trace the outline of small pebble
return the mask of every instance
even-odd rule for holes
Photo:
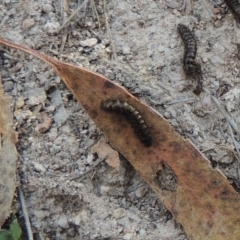
[[[89,154],[87,158],[87,163],[91,165],[93,161],[93,157],[94,158],[92,154]]]
[[[42,10],[46,13],[54,12],[52,11],[54,10],[53,6],[47,3],[42,6]]]
[[[37,88],[33,89],[29,91],[28,92],[28,99],[27,103],[32,106],[37,105],[44,102],[45,101],[47,97],[45,92],[44,89],[45,88]]]
[[[83,41],[80,41],[80,45],[84,47],[92,47],[97,44],[98,40],[95,38],[90,38]]]
[[[21,120],[29,118],[32,116],[32,112],[29,110],[23,110],[25,111],[18,109],[20,110],[16,110],[14,113],[14,117],[15,116],[17,121],[21,121]]]
[[[22,24],[22,26],[23,30],[27,30],[35,25],[35,21],[32,17],[31,19],[25,19]]]
[[[11,81],[7,81],[5,82],[4,83],[4,89],[7,93],[8,92],[12,91],[14,87],[14,83]]]
[[[21,97],[17,99],[16,104],[16,109],[19,109],[23,107],[24,105],[24,99]]]
[[[181,17],[182,16],[180,12],[178,10],[174,9],[173,12],[173,14],[177,16],[177,17]]]
[[[213,10],[212,10],[214,14],[217,14],[221,12],[221,9],[219,8],[213,8]]]
[[[208,109],[211,108],[212,104],[211,96],[210,95],[206,95],[203,99],[202,102],[202,106],[204,109]]]
[[[44,28],[47,32],[48,33],[50,34],[57,33],[60,27],[60,26],[59,22],[47,22],[44,27]]]
[[[113,216],[117,219],[121,218],[125,216],[125,209],[123,208],[118,208],[113,211]]]
[[[43,173],[47,172],[45,171],[47,170],[43,167],[44,166],[36,162],[32,161],[32,163],[36,171]]]
[[[214,23],[215,27],[217,27],[218,28],[222,26],[222,21],[218,20]]]
[[[140,229],[139,234],[143,236],[144,234],[145,236],[146,232],[144,229]]]
[[[67,216],[65,215],[61,215],[61,216],[58,221],[58,226],[64,229],[68,228],[68,223]]]

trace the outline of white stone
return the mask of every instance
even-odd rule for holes
[[[83,41],[80,41],[80,45],[84,47],[91,47],[97,44],[98,40],[95,38],[90,38]]]

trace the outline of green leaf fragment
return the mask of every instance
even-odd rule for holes
[[[0,231],[0,240],[12,240],[12,238],[9,230],[4,230]]]
[[[10,232],[13,240],[20,240],[22,232],[21,228],[16,218],[12,221],[12,222],[10,226]]]

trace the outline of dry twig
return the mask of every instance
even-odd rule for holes
[[[9,18],[9,15],[5,15],[7,16],[4,16],[0,24],[0,31],[1,29],[5,23]]]
[[[107,155],[105,158],[101,159],[92,165],[87,171],[83,173],[78,175],[79,176],[75,176],[68,179],[70,180],[74,180],[80,178],[80,182],[81,181],[85,178],[87,174],[93,170],[95,170],[93,169],[107,158]]]
[[[106,25],[107,31],[109,38],[112,50],[113,61],[114,60],[116,60],[116,53],[115,48],[113,43],[112,34],[109,26],[107,14],[106,5],[106,0],[103,1],[104,7],[104,13]]]
[[[240,156],[239,147],[239,143],[238,145],[236,140],[235,140],[231,125],[228,123],[228,127],[230,132],[231,137],[235,147],[238,154],[237,161],[238,159],[237,164],[238,178],[239,180],[240,178],[240,168],[239,170],[240,162]]]
[[[214,102],[221,112],[225,117],[227,121],[227,122],[231,137],[235,147],[238,154],[238,156],[235,155],[238,161],[237,160],[238,166],[238,177],[240,180],[240,153],[239,148],[240,150],[240,144],[235,140],[234,135],[232,129],[233,128],[240,136],[240,132],[236,123],[234,120],[227,112],[222,106],[218,99],[211,95],[209,90],[206,88],[203,89],[211,96],[211,97]]]
[[[59,51],[59,57],[61,61],[61,57],[63,50],[64,49],[67,38],[67,34],[66,33],[62,36],[62,40],[61,45]]]
[[[20,188],[19,186],[18,188],[19,192],[19,196],[22,209],[23,215],[25,220],[25,224],[28,237],[28,240],[34,240],[33,235],[30,223],[28,212],[25,201],[24,195],[21,189]]]
[[[190,102],[198,100],[195,98],[188,98],[184,99],[174,100],[165,104],[170,105],[179,103]]]
[[[67,2],[67,0],[62,0],[61,3],[61,13],[63,21],[66,22],[65,17],[65,15],[66,17],[69,10]],[[62,40],[61,45],[60,47],[58,56],[60,60],[62,60],[61,57],[62,53],[66,43],[67,37],[67,33],[65,32],[62,36]]]
[[[203,0],[202,3],[204,6],[210,17],[213,18],[214,16],[213,12],[211,10],[210,12],[211,6],[210,8],[208,2],[207,4],[205,0]]]
[[[203,89],[210,95],[212,99],[223,115],[224,115],[227,120],[231,125],[236,132],[240,135],[240,132],[236,123],[234,120],[227,112],[222,106],[218,99],[211,95],[210,91],[206,88]]]
[[[88,0],[86,0],[79,6],[80,7],[76,9],[66,21],[61,27],[60,26],[59,32],[67,26],[70,22],[77,14],[80,10],[82,10],[85,5],[87,4]]]
[[[91,5],[93,13],[95,13],[98,23],[98,24],[99,30],[101,25],[100,22],[99,15],[98,15],[94,0],[91,0]]]

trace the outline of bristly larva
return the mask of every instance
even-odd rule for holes
[[[3,67],[4,68],[5,61],[4,58],[4,52],[0,50],[0,62],[1,60],[0,67],[0,71]]]
[[[186,75],[196,77],[197,83],[198,84],[195,90],[194,91],[195,94],[200,94],[202,90],[202,73],[200,64],[198,64],[195,60],[197,51],[197,47],[195,38],[193,34],[189,29],[189,28],[182,24],[178,24],[177,30],[182,39],[184,43],[184,47],[183,68]]]
[[[240,18],[240,2],[239,4],[238,0],[225,0],[226,3],[229,9],[231,9],[231,10],[239,22]]]
[[[197,95],[199,95],[202,91],[203,86],[202,81],[202,76],[201,65],[197,65],[195,76],[195,77],[197,81],[197,86],[193,92]]]
[[[136,134],[140,140],[145,146],[150,147],[152,144],[152,138],[148,128],[139,112],[133,106],[129,104],[125,101],[121,101],[118,99],[108,99],[101,102],[101,108],[105,110],[118,113],[124,115],[133,128]]]

